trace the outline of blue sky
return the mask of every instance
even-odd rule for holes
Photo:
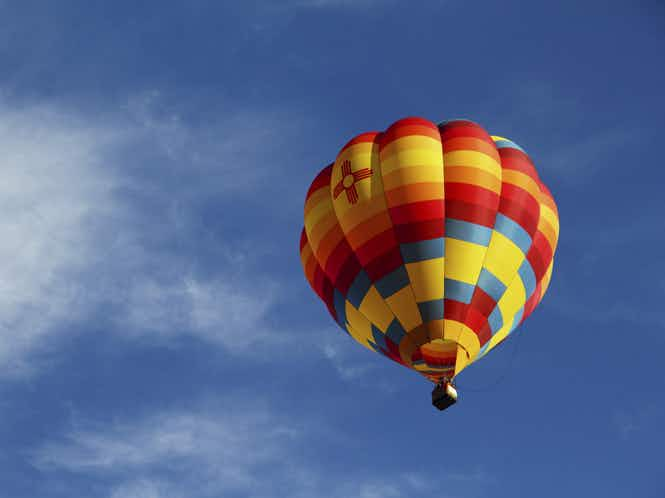
[[[0,497],[190,498],[225,497],[335,497],[386,498],[425,496],[460,498],[540,496],[662,497],[665,493],[665,398],[663,284],[665,231],[661,143],[665,124],[665,8],[657,1],[578,2],[329,0],[218,2],[0,1],[0,255]],[[429,405],[430,385],[418,376],[366,351],[337,329],[303,277],[297,252],[304,196],[311,179],[354,133],[380,129],[409,114],[437,121],[464,116],[526,147],[558,203],[562,229],[552,283],[546,299],[513,339],[458,377],[462,402],[442,414]]]

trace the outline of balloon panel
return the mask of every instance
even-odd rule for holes
[[[396,122],[383,133],[371,132],[356,136],[343,147],[334,162],[319,173],[307,193],[300,254],[307,279],[339,325],[361,344],[423,374],[432,381],[452,377],[505,339],[537,307],[549,284],[559,228],[556,204],[523,149],[506,138],[488,135],[478,124],[463,120],[448,121],[438,126],[422,118],[408,118]]]

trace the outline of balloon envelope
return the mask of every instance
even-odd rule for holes
[[[435,382],[451,378],[502,342],[539,304],[549,284],[559,228],[557,206],[525,151],[509,139],[490,135],[476,123],[459,119],[436,125],[422,118],[406,118],[392,124],[385,132],[364,133],[350,140],[341,150],[334,162],[317,174],[306,196],[300,248],[301,259],[307,279],[339,326],[362,345],[416,371]]]

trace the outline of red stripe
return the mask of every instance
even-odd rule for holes
[[[540,206],[529,196],[530,202],[519,203],[503,197],[499,206],[499,212],[517,223],[533,238],[537,230]]]
[[[313,282],[313,286],[317,294],[326,305],[332,317],[336,320],[336,314],[334,308],[334,289],[330,280],[323,272],[320,266],[317,265]]]
[[[321,267],[317,263],[312,281],[312,285],[317,294],[323,300],[324,283],[327,278]]]
[[[494,227],[496,216],[496,210],[483,208],[476,205],[450,199],[446,199],[446,203],[445,210],[447,218],[456,219],[478,224],[490,228]]]
[[[350,147],[357,144],[363,143],[374,142],[380,132],[369,132],[363,133],[358,135],[346,143],[342,149],[340,150],[340,154],[345,150]]]
[[[308,242],[307,236],[306,233],[305,228],[303,227],[301,232],[300,243],[300,251],[302,254],[303,249]]]
[[[531,264],[533,270],[537,281],[540,281],[545,273],[548,265],[552,257],[552,252],[546,238],[540,233],[536,233],[532,246],[527,255],[527,258]]]
[[[385,252],[384,254],[376,258],[365,266],[365,270],[372,281],[375,282],[393,271],[403,265],[403,261],[398,247],[394,247]]]
[[[445,230],[445,219],[437,219],[420,222],[410,223],[402,225],[395,225],[394,229],[397,240],[400,244],[415,242],[443,237]]]
[[[502,168],[519,171],[538,181],[538,174],[533,164],[528,156],[521,151],[513,148],[499,148],[499,152],[501,159]]]
[[[344,263],[334,282],[335,287],[346,297],[350,287],[358,274],[362,268],[356,257],[352,254]]]
[[[333,164],[331,164],[322,169],[313,181],[308,191],[306,196],[306,200],[317,190],[324,187],[329,187],[330,183],[332,168]]]
[[[368,241],[356,249],[355,254],[364,265],[385,252],[387,248],[396,248],[398,244],[392,228],[390,228],[378,234]]]
[[[324,281],[323,287],[322,298],[324,302],[328,308],[332,316],[336,319],[336,313],[334,307],[334,289],[330,280],[326,278]]]
[[[399,351],[398,345],[395,344],[390,338],[386,336],[385,338],[385,342],[388,349],[389,357],[400,364],[404,364],[401,358]]]
[[[521,323],[534,311],[538,304],[541,297],[541,282],[539,282],[536,287],[533,293],[530,297],[525,304],[522,318],[520,322]]]
[[[349,257],[355,257],[351,248],[346,240],[342,239],[333,250],[325,263],[325,273],[334,281],[338,278],[339,272],[346,262]]]
[[[477,334],[480,344],[481,347],[488,341],[491,339],[491,330],[489,326],[489,323],[486,323],[478,332],[477,330]]]
[[[458,321],[462,323],[464,319],[464,315],[466,308],[467,304],[454,300],[448,299],[444,299],[444,318]]]
[[[390,126],[382,136],[380,142],[380,151],[392,142],[402,137],[418,135],[428,136],[440,141],[440,135],[437,127],[431,122],[425,119],[416,117],[409,117],[395,122]]]
[[[473,296],[471,300],[470,307],[476,310],[484,316],[489,317],[489,316],[496,306],[497,304],[494,299],[479,287],[475,287]]]
[[[465,137],[474,137],[482,140],[490,144],[494,145],[493,141],[489,135],[482,127],[475,123],[468,121],[456,120],[447,123],[439,127],[444,152],[447,151],[445,143],[448,140],[452,138]]]
[[[496,211],[498,207],[500,198],[495,192],[475,185],[465,183],[451,182],[444,182],[445,197],[446,203],[450,200],[456,200],[483,207],[487,209]]]
[[[456,361],[456,356],[450,356],[440,357],[432,356],[426,353],[421,353],[423,359],[427,364],[429,366],[453,366]]]
[[[488,322],[488,318],[477,310],[467,305],[466,316],[464,322],[466,325],[478,335],[479,333]]]
[[[444,211],[445,205],[443,200],[429,200],[400,205],[389,209],[390,217],[394,224],[407,224],[413,222],[432,220],[440,220],[444,219]]]

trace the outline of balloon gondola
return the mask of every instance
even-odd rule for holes
[[[305,276],[338,325],[361,345],[415,371],[436,384],[431,401],[441,410],[458,400],[453,381],[462,370],[500,344],[532,313],[548,289],[559,230],[557,206],[526,152],[510,139],[489,135],[481,126],[466,120],[452,120],[437,125],[425,119],[412,117],[397,121],[385,131],[359,134],[344,146],[334,161],[316,176],[306,195],[300,253]]]

